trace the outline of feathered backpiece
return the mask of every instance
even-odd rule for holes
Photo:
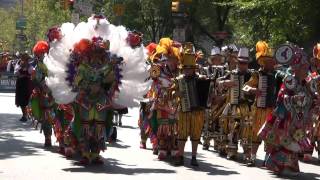
[[[85,87],[86,83],[92,81],[89,79],[94,79],[103,83],[109,83],[107,94],[113,103],[129,107],[138,106],[138,101],[143,99],[143,95],[147,92],[150,82],[145,82],[145,79],[149,76],[145,62],[147,57],[146,52],[143,46],[136,43],[134,49],[128,40],[129,33],[124,26],[114,26],[107,21],[104,16],[95,15],[89,18],[87,22],[82,22],[75,26],[71,23],[64,23],[58,28],[61,33],[61,39],[57,38],[49,44],[51,47],[48,56],[46,56],[44,62],[48,68],[48,76],[46,79],[46,83],[50,89],[55,100],[59,104],[67,104],[73,102],[77,96],[81,88]],[[86,76],[85,73],[90,73],[90,76]],[[97,77],[86,78],[95,75]],[[95,59],[99,59],[98,63]]]
[[[47,42],[45,41],[38,41],[33,48],[33,52],[36,56],[40,56],[45,54],[48,53],[49,49],[49,46]]]

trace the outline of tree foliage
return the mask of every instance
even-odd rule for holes
[[[215,40],[212,34],[218,31],[226,31],[232,33],[232,38],[226,40],[224,43],[234,42],[240,45],[251,47],[259,40],[267,40],[271,45],[276,46],[286,41],[290,41],[309,48],[310,46],[320,39],[320,3],[316,0],[300,1],[302,0],[193,0],[191,5],[189,14],[193,39],[204,37],[211,41],[214,40],[216,44],[221,42]],[[157,41],[162,37],[172,37],[172,31],[174,27],[173,20],[171,13],[171,0],[93,0],[95,7],[94,9],[104,10],[104,13],[111,23],[124,25],[131,30],[137,30],[143,33],[146,42],[153,41]],[[24,14],[27,18],[27,26],[25,32],[28,39],[26,43],[26,47],[32,47],[36,40],[45,39],[45,34],[49,27],[70,21],[71,16],[71,12],[62,8],[58,0],[24,0],[25,4],[25,12]],[[0,9],[0,43],[2,43],[2,49],[11,49],[16,44],[15,37],[18,32],[15,29],[15,21],[18,19],[21,7],[18,3],[15,9]],[[120,3],[124,5],[125,9],[124,13],[121,17],[117,17],[113,11],[113,7],[116,3]]]

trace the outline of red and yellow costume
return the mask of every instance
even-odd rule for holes
[[[254,92],[259,92],[256,93],[255,104],[254,102],[251,118],[251,122],[242,127],[241,132],[241,143],[244,149],[244,153],[246,157],[248,165],[253,165],[256,158],[256,154],[261,143],[261,139],[259,139],[257,134],[264,123],[265,123],[267,116],[271,114],[276,104],[276,96],[278,90],[276,86],[276,77],[275,79],[276,71],[274,70],[275,62],[272,52],[267,43],[263,41],[259,41],[256,45],[256,59],[261,67],[256,73],[253,73],[250,79],[246,84],[243,89],[247,94],[254,94]],[[269,66],[269,69],[265,68]]]

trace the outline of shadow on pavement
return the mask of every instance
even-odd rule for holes
[[[124,166],[134,166],[132,165],[128,165],[120,163],[118,160],[110,158],[104,160],[105,164],[100,166],[95,165],[91,165],[84,167],[78,166],[80,167],[61,169],[67,172],[85,172],[98,173],[115,174],[132,175],[139,174],[158,173],[175,173],[177,172],[173,170],[163,169],[141,168],[131,168],[121,167]]]
[[[2,132],[19,131],[23,131],[32,129],[31,126],[31,121],[28,121],[25,123],[20,122],[19,120],[21,117],[21,115],[17,114],[2,114],[1,112],[0,117],[0,133]]]
[[[111,147],[123,149],[126,149],[132,147],[128,145],[120,144],[118,141],[114,143],[110,143],[106,146],[108,147],[106,148]]]
[[[43,148],[43,144],[40,143],[30,142],[19,139],[20,136],[14,134],[13,132],[16,131],[31,131],[35,129],[31,126],[31,121],[28,121],[25,123],[20,122],[19,120],[22,116],[19,114],[5,114],[1,113],[0,116],[0,160],[5,159],[13,158],[17,158],[21,156],[37,155],[39,150],[37,149],[39,148]]]
[[[275,175],[271,172],[269,172],[275,176],[272,177],[275,178],[290,180],[315,180],[320,178],[320,175],[318,174],[312,173],[308,173],[302,172],[296,176],[287,176],[279,175]]]
[[[184,159],[184,167],[189,168],[187,169],[191,170],[208,173],[206,174],[209,175],[227,175],[240,174],[236,171],[222,170],[225,169],[229,169],[223,166],[209,163],[208,163],[200,159],[206,159],[204,155],[202,153],[198,153],[197,156],[197,158],[199,165],[198,167],[191,166],[191,152],[185,152]],[[166,159],[162,161],[170,165],[174,168],[175,168],[173,159],[172,159],[169,157]]]
[[[201,159],[206,159],[201,152],[197,154],[197,158],[199,165],[199,167],[195,167],[191,166],[191,159],[188,157],[191,157],[191,152],[186,152],[185,154],[187,158],[185,158],[185,166],[186,168],[201,172],[204,172],[208,174],[206,175],[228,175],[239,174],[237,171],[227,170],[229,168],[224,167],[224,166],[212,164],[204,161]]]
[[[136,127],[125,125],[121,125],[123,126],[117,126],[118,128],[131,129],[138,129],[138,127]]]
[[[312,157],[312,159],[311,160],[306,162],[307,161],[298,161],[301,163],[312,165],[319,166],[320,164],[320,160],[319,162],[318,158]]]
[[[14,136],[13,134],[7,133],[3,133],[1,134],[0,135],[0,160],[12,158],[17,158],[21,156],[24,156],[37,155],[39,150],[36,148],[41,148],[42,146],[42,144],[38,143],[23,141],[15,138],[19,136]]]

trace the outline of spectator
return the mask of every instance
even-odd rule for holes
[[[31,58],[27,53],[23,53],[20,60],[16,65],[14,70],[14,74],[17,76],[16,89],[16,93],[15,102],[17,106],[21,108],[23,114],[21,119],[19,120],[22,122],[26,122],[27,120],[27,107],[32,90],[31,75],[34,69],[33,68],[29,63],[30,58]]]

